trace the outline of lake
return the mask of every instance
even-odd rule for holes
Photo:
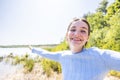
[[[0,57],[4,57],[10,54],[11,52],[15,57],[16,55],[21,56],[27,54],[29,54],[31,58],[32,57],[36,57],[37,55],[30,52],[32,51],[28,48],[0,48]],[[17,71],[18,70],[24,66],[21,65],[17,65],[15,66],[8,63],[6,63],[3,61],[1,62],[0,63],[0,73],[1,77],[0,75],[0,80],[2,80],[9,74],[11,74]]]
[[[28,48],[0,48],[0,56],[6,56],[10,54],[11,53],[14,55],[19,55],[19,56],[23,55],[28,54],[31,56],[33,56],[37,55],[30,52],[32,51]]]

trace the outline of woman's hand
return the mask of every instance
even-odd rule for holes
[[[27,47],[31,50],[32,50],[32,46],[30,45]]]

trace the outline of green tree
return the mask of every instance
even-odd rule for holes
[[[62,42],[54,48],[50,50],[52,51],[52,52],[64,50],[68,50],[69,48],[68,44],[67,43],[65,39],[63,42]]]
[[[120,51],[120,30],[119,32],[120,28],[120,11],[116,12],[116,14],[112,16],[108,22],[110,24],[110,28],[106,35],[104,40],[106,44],[102,47],[104,48],[108,48],[113,50],[117,50]]]
[[[106,14],[107,10],[106,10],[108,2],[107,0],[103,0],[103,1],[99,3],[99,6],[96,10],[97,12],[101,12],[105,14]]]
[[[91,28],[91,32],[93,32],[93,30],[97,29],[101,29],[107,26],[107,23],[105,19],[104,18],[104,14],[103,16],[102,12],[97,12],[93,14],[89,14],[87,18],[87,19],[90,24]]]
[[[106,21],[102,12],[97,12],[93,14],[89,14],[87,17],[88,22],[90,23],[91,29],[91,33],[89,41],[87,45],[87,47],[94,46],[102,47],[103,41],[102,40],[104,39],[106,32],[108,28],[108,25]]]
[[[115,2],[110,5],[107,9],[107,14],[106,15],[107,19],[108,19],[114,15],[116,15],[114,14],[120,10],[120,0],[116,0]]]

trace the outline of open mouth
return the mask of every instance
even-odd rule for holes
[[[82,42],[84,40],[76,38],[72,38],[70,39],[74,42]]]

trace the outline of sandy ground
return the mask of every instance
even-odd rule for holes
[[[52,73],[51,77],[47,77],[46,74],[45,75],[42,69],[39,64],[35,64],[34,68],[31,72],[27,73],[24,73],[24,69],[21,67],[22,68],[18,67],[18,69],[15,69],[17,70],[13,72],[15,73],[11,73],[4,75],[0,76],[0,80],[62,80],[62,75],[60,74],[58,74],[54,72]],[[109,75],[107,75],[104,80],[120,80],[120,79],[117,78]]]

